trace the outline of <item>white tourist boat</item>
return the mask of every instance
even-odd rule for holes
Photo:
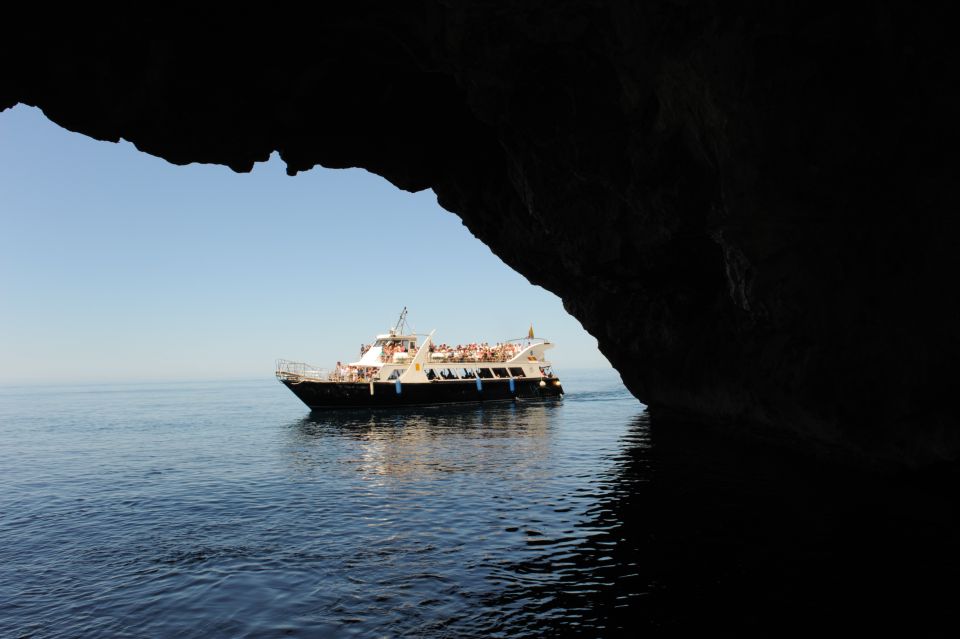
[[[417,335],[407,329],[405,308],[395,326],[387,333],[377,336],[372,344],[362,347],[359,359],[348,363],[339,362],[333,370],[318,369],[305,363],[277,360],[276,377],[311,409],[442,404],[562,397],[563,388],[544,352],[554,346],[548,340],[534,338],[532,325],[527,337],[492,344],[478,343],[453,346],[435,343],[433,331],[428,335]]]

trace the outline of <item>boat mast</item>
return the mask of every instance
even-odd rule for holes
[[[404,334],[400,329],[405,329],[406,323],[407,309],[408,308],[404,307],[400,314],[396,325],[394,329],[394,333],[400,335]]]

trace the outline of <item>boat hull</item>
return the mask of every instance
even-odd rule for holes
[[[478,386],[476,380],[449,380],[424,383],[411,383],[398,385],[394,382],[335,382],[280,380],[302,401],[313,410],[368,407],[372,408],[420,405],[470,403],[494,401],[537,399],[562,396],[563,390],[559,380],[555,378],[515,378],[511,387],[511,379],[483,379]]]

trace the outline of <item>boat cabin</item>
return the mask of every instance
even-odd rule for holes
[[[384,335],[377,335],[376,339],[373,345],[375,347],[384,347],[389,346],[409,352],[415,352],[417,348],[417,335],[400,335],[392,332]]]

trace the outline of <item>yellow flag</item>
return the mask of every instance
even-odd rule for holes
[[[534,337],[534,331],[532,323],[531,322],[530,328],[528,334],[528,339],[533,339]]]

